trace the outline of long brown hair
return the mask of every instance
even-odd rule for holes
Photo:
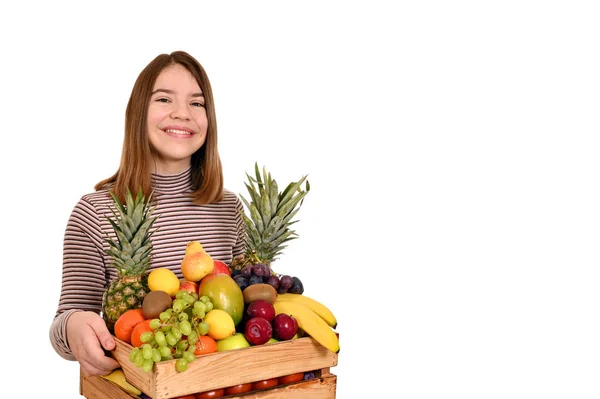
[[[150,99],[155,82],[162,70],[171,65],[179,64],[186,68],[195,78],[204,96],[208,124],[206,140],[202,147],[192,155],[191,162],[192,195],[195,203],[200,204],[206,204],[220,201],[223,197],[223,172],[217,144],[217,126],[213,95],[209,79],[204,69],[196,59],[184,51],[177,51],[170,54],[160,54],[145,67],[139,75],[132,90],[126,110],[125,123],[125,131],[119,170],[112,176],[94,185],[96,190],[110,188],[120,200],[124,201],[126,190],[130,189],[134,196],[141,187],[147,199],[152,194],[152,166],[153,152],[147,135],[147,118]]]

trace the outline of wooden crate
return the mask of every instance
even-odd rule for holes
[[[335,399],[337,377],[330,373],[330,368],[337,365],[338,355],[330,351],[308,336],[293,340],[197,356],[185,372],[180,373],[175,370],[175,360],[160,362],[155,365],[153,371],[148,373],[137,367],[128,359],[132,346],[115,338],[118,347],[111,353],[121,365],[127,380],[153,399],[166,399],[251,382],[258,381],[300,372],[316,371],[319,378],[281,386],[262,391],[256,391],[237,396],[230,396],[226,398],[261,399],[287,398],[292,399],[306,398],[323,399]],[[126,399],[130,397],[127,393],[113,384],[99,377],[81,377],[81,394],[88,399],[103,398]],[[109,390],[107,385],[114,389]]]
[[[336,399],[336,385],[337,379],[336,375],[330,373],[328,369],[323,369],[316,372],[321,376],[315,379],[283,385],[259,391],[254,391],[239,395],[224,396],[223,399],[285,399]],[[100,377],[82,377],[80,383],[80,394],[89,399],[131,399],[134,397],[116,385]]]

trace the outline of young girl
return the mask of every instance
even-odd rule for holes
[[[200,63],[187,53],[180,51],[159,55],[147,65],[138,77],[131,93],[126,111],[125,132],[120,166],[114,175],[96,184],[95,192],[84,195],[75,206],[66,227],[63,255],[62,290],[55,318],[50,328],[50,340],[56,352],[65,359],[78,360],[85,375],[104,375],[119,367],[118,363],[104,352],[114,349],[115,343],[101,314],[103,295],[108,283],[118,276],[108,252],[107,234],[114,238],[114,231],[107,218],[113,218],[114,202],[111,191],[120,201],[124,201],[128,188],[135,197],[139,188],[147,198],[152,198],[153,215],[158,217],[152,228],[152,261],[149,270],[157,268],[169,268],[181,278],[180,266],[188,241],[199,241],[211,256],[228,264],[244,250],[244,230],[241,216],[242,204],[237,196],[224,188],[222,168],[217,145],[217,130],[213,98],[209,79]]]

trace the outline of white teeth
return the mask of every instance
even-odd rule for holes
[[[183,135],[191,135],[192,133],[186,131],[175,129],[166,129],[165,132],[166,132]]]

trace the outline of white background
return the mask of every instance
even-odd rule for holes
[[[328,305],[339,318],[340,348],[337,397],[460,398],[597,398],[600,393],[599,296],[600,188],[599,124],[600,94],[600,14],[592,1],[520,1],[497,2],[457,1],[382,2],[202,2],[22,2],[0,9],[1,61],[0,81],[2,196],[2,337],[5,380],[22,397],[78,398],[78,364],[61,359],[52,349],[47,336],[60,293],[63,230],[77,199],[116,170],[120,157],[125,107],[136,75],[157,54],[182,49],[194,55],[207,70],[215,95],[221,152],[227,188],[245,195],[244,178],[256,162],[270,170],[281,185],[308,174],[311,187],[295,225],[299,236],[274,265],[275,270],[301,276],[308,294]]]

